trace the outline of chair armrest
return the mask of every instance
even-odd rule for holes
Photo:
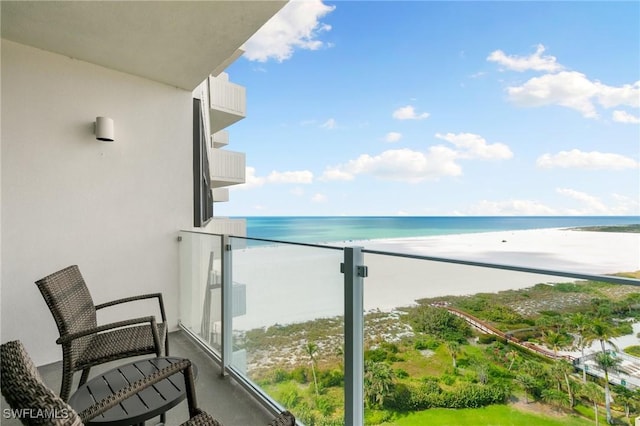
[[[157,328],[156,321],[154,316],[146,316],[148,317],[143,317],[126,320],[103,325],[92,328],[75,333],[66,334],[60,337],[56,341],[57,344],[65,344],[70,342],[73,340],[93,334],[109,330],[133,325],[148,322],[151,324],[153,333],[157,335]]]
[[[197,404],[195,399],[193,371],[192,370],[191,361],[186,358],[167,367],[161,369],[142,379],[138,380],[114,394],[110,395],[79,413],[80,418],[85,423],[115,406],[124,400],[134,395],[144,389],[166,378],[181,371],[184,371],[185,388],[189,406],[190,417],[198,414]]]
[[[158,300],[162,321],[162,322],[166,322],[166,317],[165,310],[161,293],[152,293],[150,294],[146,294],[135,296],[123,298],[100,304],[94,306],[96,310],[98,310],[107,307],[113,306],[119,304],[125,303],[152,298],[157,298]]]

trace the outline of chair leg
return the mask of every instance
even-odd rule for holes
[[[60,394],[60,398],[66,402],[68,401],[70,395],[74,372],[70,368],[70,367],[63,362],[63,370],[62,377]]]
[[[167,330],[165,337],[165,356],[169,356],[169,339],[168,332]]]
[[[79,384],[79,387],[85,384],[88,378],[91,367],[86,367],[88,368],[83,369]]]

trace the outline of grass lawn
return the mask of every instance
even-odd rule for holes
[[[576,416],[552,417],[523,412],[506,405],[493,405],[487,407],[475,409],[433,409],[412,413],[383,424],[390,426],[420,426],[424,425],[435,426],[450,426],[466,425],[489,426],[581,426],[591,425],[594,423]]]

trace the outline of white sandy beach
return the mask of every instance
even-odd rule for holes
[[[640,234],[592,232],[556,229],[531,230],[453,235],[432,237],[361,241],[338,245],[361,246],[372,250],[513,265],[559,271],[602,274],[640,270]],[[246,285],[247,314],[234,318],[234,329],[244,329],[289,323],[343,314],[343,276],[340,272],[341,251],[311,247],[281,245],[273,247],[258,247],[234,251],[233,281]],[[365,310],[379,309],[386,310],[413,304],[418,298],[491,292],[528,287],[543,282],[569,282],[575,280],[556,276],[540,275],[365,253],[365,262],[370,272],[365,281]]]
[[[619,272],[640,270],[640,234],[630,233],[592,232],[553,228],[529,230],[450,235],[433,237],[375,240],[360,243],[367,249],[416,254],[428,256],[452,258],[546,269],[594,274],[606,274]]]

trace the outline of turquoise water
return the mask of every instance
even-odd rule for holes
[[[598,225],[620,225],[640,223],[640,216],[581,216],[489,217],[407,217],[403,216],[383,217],[365,216],[361,217],[246,217],[248,237],[308,243],[318,243],[340,241],[429,236],[511,230],[575,227]]]

